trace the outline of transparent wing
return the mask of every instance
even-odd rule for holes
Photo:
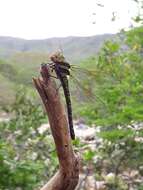
[[[98,70],[87,69],[79,67],[75,65],[71,65],[71,79],[73,82],[73,84],[71,84],[71,89],[73,90],[73,94],[71,91],[72,94],[77,96],[79,100],[84,101],[91,101],[92,103],[97,101],[105,105],[106,107],[106,104],[98,94],[97,89],[98,88],[96,84],[96,80],[98,80],[99,72]]]
[[[71,71],[76,72],[81,72],[87,75],[88,76],[93,77],[97,77],[98,76],[99,70],[98,69],[94,70],[96,69],[90,69],[79,67],[76,65],[71,65]],[[101,69],[100,72],[101,74]]]
[[[102,70],[102,68],[91,69],[80,67],[75,65],[71,65],[71,73],[77,78],[82,79],[78,81],[81,81],[87,79],[88,82],[89,80],[91,84],[91,81],[93,81],[93,85],[92,83],[93,87],[97,81],[97,84],[100,80],[100,84],[107,84],[109,81],[112,82],[113,86],[118,84],[119,82],[120,84],[120,80],[115,80],[117,77],[115,72],[111,72],[110,68],[109,70]]]

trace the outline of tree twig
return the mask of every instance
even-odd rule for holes
[[[59,94],[56,89],[57,89],[55,82],[54,82],[50,76],[50,69],[46,66],[41,66],[41,71],[42,79],[38,78],[33,78],[33,81],[36,88],[42,100],[46,110],[48,116],[51,129],[54,140],[56,147],[57,154],[59,161],[59,170],[50,180],[45,186],[40,189],[41,190],[74,190],[78,182],[79,176],[79,159],[77,155],[76,156],[73,150],[69,133],[68,126],[67,118],[63,104],[61,102]]]

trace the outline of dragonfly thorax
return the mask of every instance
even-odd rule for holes
[[[55,64],[54,63],[55,71],[58,77],[61,76],[69,76],[70,74],[70,68],[66,66],[63,64]]]

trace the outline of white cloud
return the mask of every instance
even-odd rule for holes
[[[129,25],[130,20],[129,9],[131,13],[135,12],[135,8],[131,2],[133,0],[122,0],[118,1],[112,0],[101,0],[100,2],[104,4],[104,7],[98,7],[96,4],[98,0],[0,0],[0,20],[1,26],[0,35],[10,36],[21,37],[29,39],[40,38],[45,38],[57,36],[68,36],[73,35],[84,36],[95,35],[101,33],[113,33],[117,32],[119,28],[125,27]],[[113,11],[117,12],[117,18],[116,22],[111,22],[112,13]],[[96,16],[91,14],[96,11]],[[96,20],[96,24],[92,24],[92,23]]]

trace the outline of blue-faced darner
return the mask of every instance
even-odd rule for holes
[[[63,88],[65,98],[67,107],[68,119],[69,125],[70,135],[73,140],[75,139],[75,135],[73,125],[72,108],[71,101],[71,97],[69,87],[68,76],[71,76],[75,81],[86,93],[91,99],[91,92],[89,88],[88,89],[83,86],[76,78],[71,75],[71,70],[76,69],[74,68],[82,70],[82,72],[88,72],[89,75],[89,71],[84,69],[83,70],[74,65],[72,65],[67,62],[66,61],[62,53],[61,52],[57,52],[52,55],[51,56],[50,58],[52,62],[47,64],[50,66],[52,72],[55,72],[57,77],[60,81],[61,85]],[[95,73],[94,71],[90,71],[90,74],[94,75]]]

